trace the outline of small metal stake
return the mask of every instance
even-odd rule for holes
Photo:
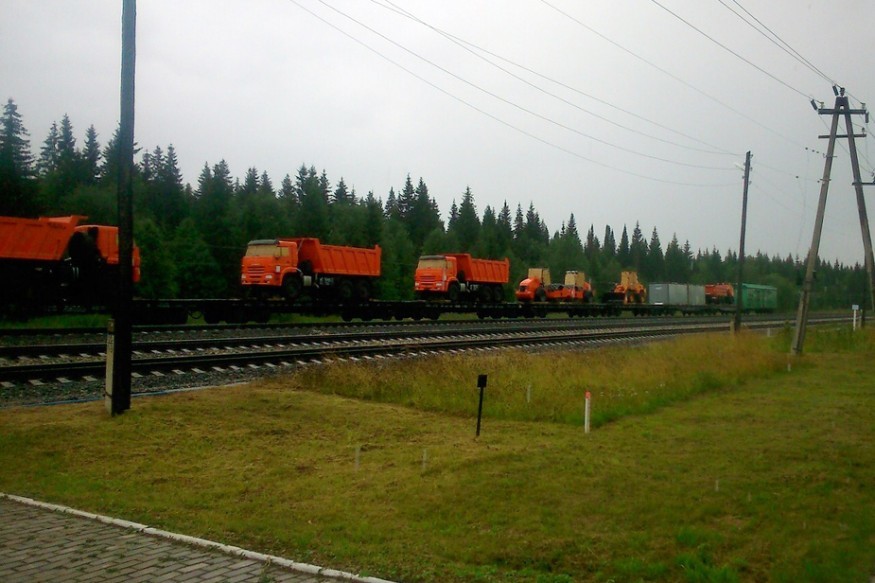
[[[476,434],[479,438],[480,433],[482,413],[483,404],[485,388],[487,385],[487,375],[481,373],[478,377],[478,387],[480,390],[477,421]]]

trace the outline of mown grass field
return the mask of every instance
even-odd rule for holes
[[[100,404],[0,410],[0,491],[38,498],[305,561],[401,581],[474,581],[554,583],[576,581],[866,581],[875,570],[875,334],[810,331],[804,357],[787,362],[788,337],[710,335],[637,347],[569,353],[506,352],[316,367],[249,385],[135,400],[131,411],[111,420]],[[489,374],[481,436],[476,439],[477,374]],[[593,394],[593,432],[582,432],[583,393]]]

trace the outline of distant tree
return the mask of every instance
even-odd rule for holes
[[[370,190],[367,196],[362,203],[365,207],[365,218],[363,226],[364,245],[370,247],[374,246],[380,242],[383,236],[383,232],[384,218],[382,205],[379,199],[375,198],[374,193]]]
[[[680,247],[676,234],[673,234],[672,239],[666,248],[665,255],[665,271],[666,279],[670,282],[688,283],[690,275],[689,263],[683,251]]]
[[[403,224],[395,219],[388,219],[381,243],[382,251],[382,276],[378,285],[381,299],[389,300],[404,300],[413,298],[413,278],[417,261],[413,245]]]
[[[652,232],[650,243],[648,247],[644,270],[645,278],[650,281],[657,281],[664,280],[665,276],[665,260],[656,226]]]
[[[626,225],[624,225],[619,245],[617,251],[617,259],[622,268],[627,268],[632,265],[632,260],[629,237],[628,236]]]
[[[213,256],[207,244],[201,236],[195,223],[192,219],[184,219],[176,229],[170,249],[176,265],[176,284],[178,288],[180,297],[189,298],[204,298],[219,297],[227,292],[228,284],[224,279],[219,265]]]
[[[417,186],[414,191],[414,198],[409,211],[409,215],[406,223],[411,240],[417,253],[421,250],[426,237],[435,229],[443,229],[439,211],[436,203],[429,195],[428,188],[421,177]]]
[[[172,254],[171,245],[167,243],[170,238],[152,219],[147,218],[139,218],[135,223],[135,239],[140,250],[141,262],[141,280],[137,287],[136,292],[138,296],[148,298],[174,298],[179,296],[179,286],[177,280],[178,261]]]
[[[477,242],[480,234],[480,222],[474,201],[474,196],[469,187],[466,187],[461,203],[459,207],[458,218],[452,228],[452,232],[459,242],[461,251],[467,252],[473,249]]]
[[[615,257],[617,253],[617,247],[613,230],[609,225],[606,224],[604,236],[602,243],[602,251],[605,258],[607,259]]]
[[[303,164],[298,172],[296,186],[300,203],[300,207],[296,223],[296,233],[301,236],[307,236],[316,237],[326,241],[330,230],[328,197],[329,193],[329,185],[325,173],[317,177],[315,167],[306,168]]]
[[[633,232],[629,247],[630,259],[630,267],[638,271],[641,271],[647,257],[648,250],[647,245],[640,228],[640,225],[637,221]]]
[[[342,176],[341,177],[334,191],[332,201],[333,205],[350,205],[355,204],[354,196],[351,196],[348,188]]]
[[[31,216],[38,213],[34,178],[33,158],[30,152],[29,134],[24,126],[16,104],[10,97],[4,107],[2,122],[0,126],[0,214],[5,215]]]
[[[81,155],[82,173],[83,184],[90,185],[96,184],[100,176],[101,154],[101,148],[98,139],[98,135],[93,125],[91,125],[86,132],[86,141]]]

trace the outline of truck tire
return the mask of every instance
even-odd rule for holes
[[[363,303],[367,302],[369,300],[371,295],[369,282],[365,280],[360,280],[356,282],[355,288],[355,292],[356,300]]]
[[[481,303],[487,304],[492,303],[493,299],[492,290],[487,285],[482,285],[478,291],[478,298]]]
[[[447,292],[447,299],[451,302],[455,303],[459,301],[460,291],[460,285],[456,282],[451,282],[448,287]]]
[[[338,299],[342,302],[347,303],[352,302],[355,298],[355,292],[352,281],[345,279],[340,281],[338,285]]]
[[[296,275],[288,275],[283,281],[282,288],[283,295],[289,302],[295,301],[300,296],[303,285],[301,279]]]
[[[545,302],[547,299],[546,291],[543,287],[539,287],[536,291],[534,295],[534,300],[538,302]]]

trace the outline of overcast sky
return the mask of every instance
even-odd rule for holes
[[[558,0],[154,0],[138,2],[135,140],[146,150],[174,144],[185,181],[195,186],[202,167],[226,160],[234,177],[242,178],[249,167],[268,172],[276,187],[303,164],[325,171],[334,186],[341,177],[363,197],[369,190],[385,200],[388,189],[422,177],[445,215],[469,185],[480,213],[487,206],[534,204],[553,232],[573,213],[582,236],[592,223],[600,239],[607,223],[619,234],[639,221],[647,239],[656,225],[664,249],[674,233],[697,249],[738,250],[744,154],[753,153],[746,251],[804,256],[810,245],[824,162],[829,119],[815,113],[810,98],[833,105],[832,80],[847,88],[853,106],[875,99],[871,25],[875,18],[875,5],[869,0],[619,0],[609,2]],[[119,121],[121,0],[0,0],[0,97],[15,99],[36,153],[53,122],[69,114],[80,146],[88,126],[94,124],[104,145]],[[861,263],[864,254],[846,144],[837,150],[820,256]],[[871,181],[875,150],[871,138],[857,141],[865,180]],[[730,8],[778,36],[770,40],[732,12]],[[870,215],[874,212],[871,186],[867,191]]]

